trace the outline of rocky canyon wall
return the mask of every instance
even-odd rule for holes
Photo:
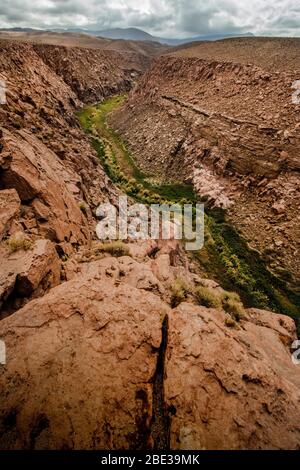
[[[89,244],[94,233],[93,210],[101,201],[115,198],[116,192],[103,170],[96,155],[78,122],[75,113],[83,104],[82,99],[87,102],[101,100],[112,93],[126,92],[145,66],[145,56],[136,54],[120,54],[116,51],[106,52],[93,49],[70,48],[2,41],[0,51],[0,66],[1,78],[6,84],[6,103],[0,106],[0,190],[2,211],[0,229],[0,239],[12,238],[16,244],[37,243],[41,240],[50,240],[58,255],[54,265],[60,266],[60,258],[68,257],[82,245]],[[12,309],[17,308],[18,302],[8,306],[8,300],[14,297],[19,298],[15,290],[16,281],[19,271],[24,271],[22,264],[37,262],[34,257],[25,263],[26,253],[19,252],[12,262],[10,251],[3,243],[0,249],[3,262],[0,293],[1,303]],[[43,263],[39,279],[22,297],[23,301],[37,290],[47,273],[42,273]],[[9,196],[14,206],[8,207],[6,201]],[[54,285],[59,282],[59,276],[54,276]],[[52,253],[48,243],[42,246]],[[45,283],[45,289],[53,284]],[[39,289],[40,295],[44,289]]]
[[[141,168],[150,173],[171,180],[193,181],[198,193],[206,199],[208,206],[225,207],[234,224],[253,247],[263,253],[271,268],[279,273],[283,268],[292,275],[294,288],[299,280],[299,218],[300,125],[299,120],[300,104],[293,103],[292,96],[295,90],[291,87],[299,77],[299,72],[289,67],[286,71],[266,70],[261,66],[206,58],[171,56],[158,57],[130,94],[127,102],[112,118],[112,123],[126,139]]]

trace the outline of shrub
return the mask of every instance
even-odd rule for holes
[[[270,300],[267,295],[262,292],[258,290],[252,290],[252,297],[254,306],[259,307],[267,308]]]
[[[205,225],[204,232],[204,237],[205,245],[210,247],[214,246],[215,243],[211,233],[207,228]]]
[[[150,198],[152,197],[148,197],[142,196],[142,200],[144,204],[149,204],[149,205],[153,203],[152,199]]]
[[[202,286],[200,286],[196,288],[194,293],[197,301],[199,305],[202,305],[207,307],[208,308],[222,308],[222,304],[221,300],[220,295],[215,293],[210,289],[206,287]]]
[[[155,193],[151,195],[152,200],[157,203],[160,203],[161,199],[160,195],[156,193]]]
[[[7,239],[7,244],[11,252],[15,252],[21,250],[27,251],[31,249],[32,247],[32,243],[30,240],[26,239],[22,239],[14,237],[11,237],[8,241]]]
[[[126,191],[129,195],[136,196],[139,192],[138,188],[136,186],[129,183],[127,183],[125,187],[126,189]]]
[[[121,182],[127,182],[127,179],[125,174],[121,171],[118,173],[118,177],[120,181]]]
[[[245,314],[245,312],[244,307],[238,294],[234,292],[225,292],[222,298],[222,304],[225,311],[231,315],[234,319],[234,320],[239,321],[244,318]]]
[[[18,129],[18,130],[22,128],[22,123],[20,119],[17,119],[12,122],[12,126],[16,129]]]
[[[236,301],[241,303],[241,300],[239,294],[235,292],[226,292],[228,291],[224,292],[222,300],[224,302],[228,300]]]
[[[146,189],[142,191],[142,195],[146,198],[149,197],[150,193],[149,190]]]
[[[236,321],[240,321],[243,317],[244,319],[245,313],[244,308],[241,302],[237,302],[236,300],[229,299],[223,302],[223,307],[226,312],[233,316]]]
[[[79,205],[79,209],[80,209],[82,213],[86,214],[87,212],[87,207],[85,203],[84,202],[80,202]]]
[[[128,256],[129,254],[129,248],[120,240],[108,243],[102,243],[98,248],[100,251],[111,254],[113,256],[117,257]]]
[[[236,326],[236,322],[235,321],[230,315],[226,315],[225,320],[225,325],[230,328],[234,328]]]
[[[178,278],[172,283],[170,287],[171,293],[171,307],[174,308],[176,307],[187,298],[188,290],[186,285],[184,281],[183,280]]]

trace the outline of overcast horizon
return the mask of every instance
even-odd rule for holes
[[[1,0],[0,11],[0,28],[24,27],[42,29],[53,28],[79,28],[91,30],[99,30],[117,28],[137,27],[153,35],[168,38],[180,38],[212,34],[237,34],[251,32],[257,35],[286,36],[300,36],[300,3],[296,0],[253,0],[250,5],[249,0],[208,0],[204,2],[192,0],[134,0],[88,0],[84,2],[77,0]]]

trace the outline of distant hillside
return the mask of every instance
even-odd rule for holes
[[[105,38],[116,39],[136,40],[145,41],[153,41],[175,46],[192,42],[199,41],[212,41],[220,39],[236,37],[242,37],[255,36],[251,33],[237,34],[223,33],[207,35],[200,35],[195,37],[191,37],[182,39],[176,39],[164,38],[150,35],[150,34],[140,29],[136,28],[115,28],[117,29],[112,29],[100,31],[89,32],[89,34],[94,34]]]
[[[162,42],[167,41],[166,43],[169,45],[177,46],[190,43],[204,41],[214,41],[224,39],[236,38],[249,37],[254,37],[254,34],[250,32],[246,32],[248,33],[242,33],[238,34],[232,33],[233,34],[227,33],[221,34],[199,35],[199,36],[182,39],[168,39],[164,40],[163,38],[159,38],[159,42]]]
[[[125,29],[121,28],[118,28],[114,29],[110,29],[91,33],[96,34],[105,38],[114,39],[134,40],[143,41],[156,41],[159,39],[142,30],[135,28],[127,28]]]
[[[1,28],[1,31],[14,32],[36,32],[40,31],[40,30],[33,28],[29,28],[15,27],[13,28]]]
[[[104,50],[114,50],[122,53],[127,52],[145,56],[145,58],[170,51],[171,47],[157,42],[141,40],[137,41],[129,40],[110,39],[78,32],[57,32],[33,30],[27,31],[24,29],[19,28],[16,30],[0,30],[0,40],[10,40],[22,42],[30,42],[36,44],[58,45],[68,47],[82,47],[99,49]]]
[[[59,28],[55,28],[43,31],[30,28],[12,28],[2,29],[2,31],[9,32],[16,32],[23,33],[30,32],[34,34],[39,33],[53,32],[60,33],[84,33],[92,36],[103,37],[101,38],[122,40],[156,42],[163,44],[174,46],[178,46],[189,43],[203,41],[213,41],[227,38],[255,36],[249,32],[240,34],[232,33],[222,33],[206,35],[201,35],[180,39],[163,38],[163,37],[154,36],[138,28],[118,28],[103,30],[88,30],[74,27],[66,29]]]
[[[300,71],[300,38],[281,38],[259,37],[252,37],[250,38],[234,38],[221,40],[213,42],[203,42],[193,43],[171,48],[168,54],[175,56],[231,62],[247,64],[251,63],[266,70],[273,72],[296,71]]]

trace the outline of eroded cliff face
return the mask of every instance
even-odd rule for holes
[[[131,93],[127,102],[112,118],[111,122],[127,140],[142,169],[167,179],[192,181],[200,195],[208,199],[208,204],[227,209],[232,221],[253,246],[269,258],[269,264],[273,269],[284,268],[293,274],[296,286],[300,267],[296,258],[299,248],[299,195],[300,143],[299,104],[292,103],[293,83],[299,78],[296,71],[267,71],[257,66],[216,60],[165,56],[156,59],[150,70],[145,74]]]
[[[64,80],[82,101],[86,103],[90,102],[93,103],[99,101],[107,96],[127,92],[131,89],[133,80],[137,78],[146,68],[149,64],[150,60],[149,56],[142,54],[126,51],[126,50],[121,53],[113,50],[107,51],[103,50],[65,47],[55,47],[47,45],[34,45],[34,49],[47,65],[53,70]]]
[[[0,132],[0,187],[3,201],[2,210],[1,239],[17,238],[19,244],[34,243],[38,240],[49,240],[55,247],[59,260],[69,256],[81,246],[89,244],[94,235],[93,211],[103,200],[114,200],[117,193],[106,176],[93,149],[78,122],[75,113],[84,103],[80,100],[93,101],[100,100],[114,92],[122,93],[127,90],[145,66],[145,56],[130,54],[107,53],[98,50],[3,42],[0,51],[0,64],[1,78],[6,82],[6,103],[0,106],[1,127]],[[7,281],[7,270],[12,268],[10,251],[4,243],[0,248],[3,261],[0,296],[2,304],[10,310],[19,306],[19,300],[15,298],[14,307],[10,300],[15,296],[20,297],[14,289],[15,281],[23,261],[19,253],[14,275]],[[14,210],[4,203],[8,190],[14,198]],[[43,276],[35,289],[41,294],[47,290],[40,288]],[[23,301],[30,296],[24,294]],[[30,288],[27,293],[34,295]]]

